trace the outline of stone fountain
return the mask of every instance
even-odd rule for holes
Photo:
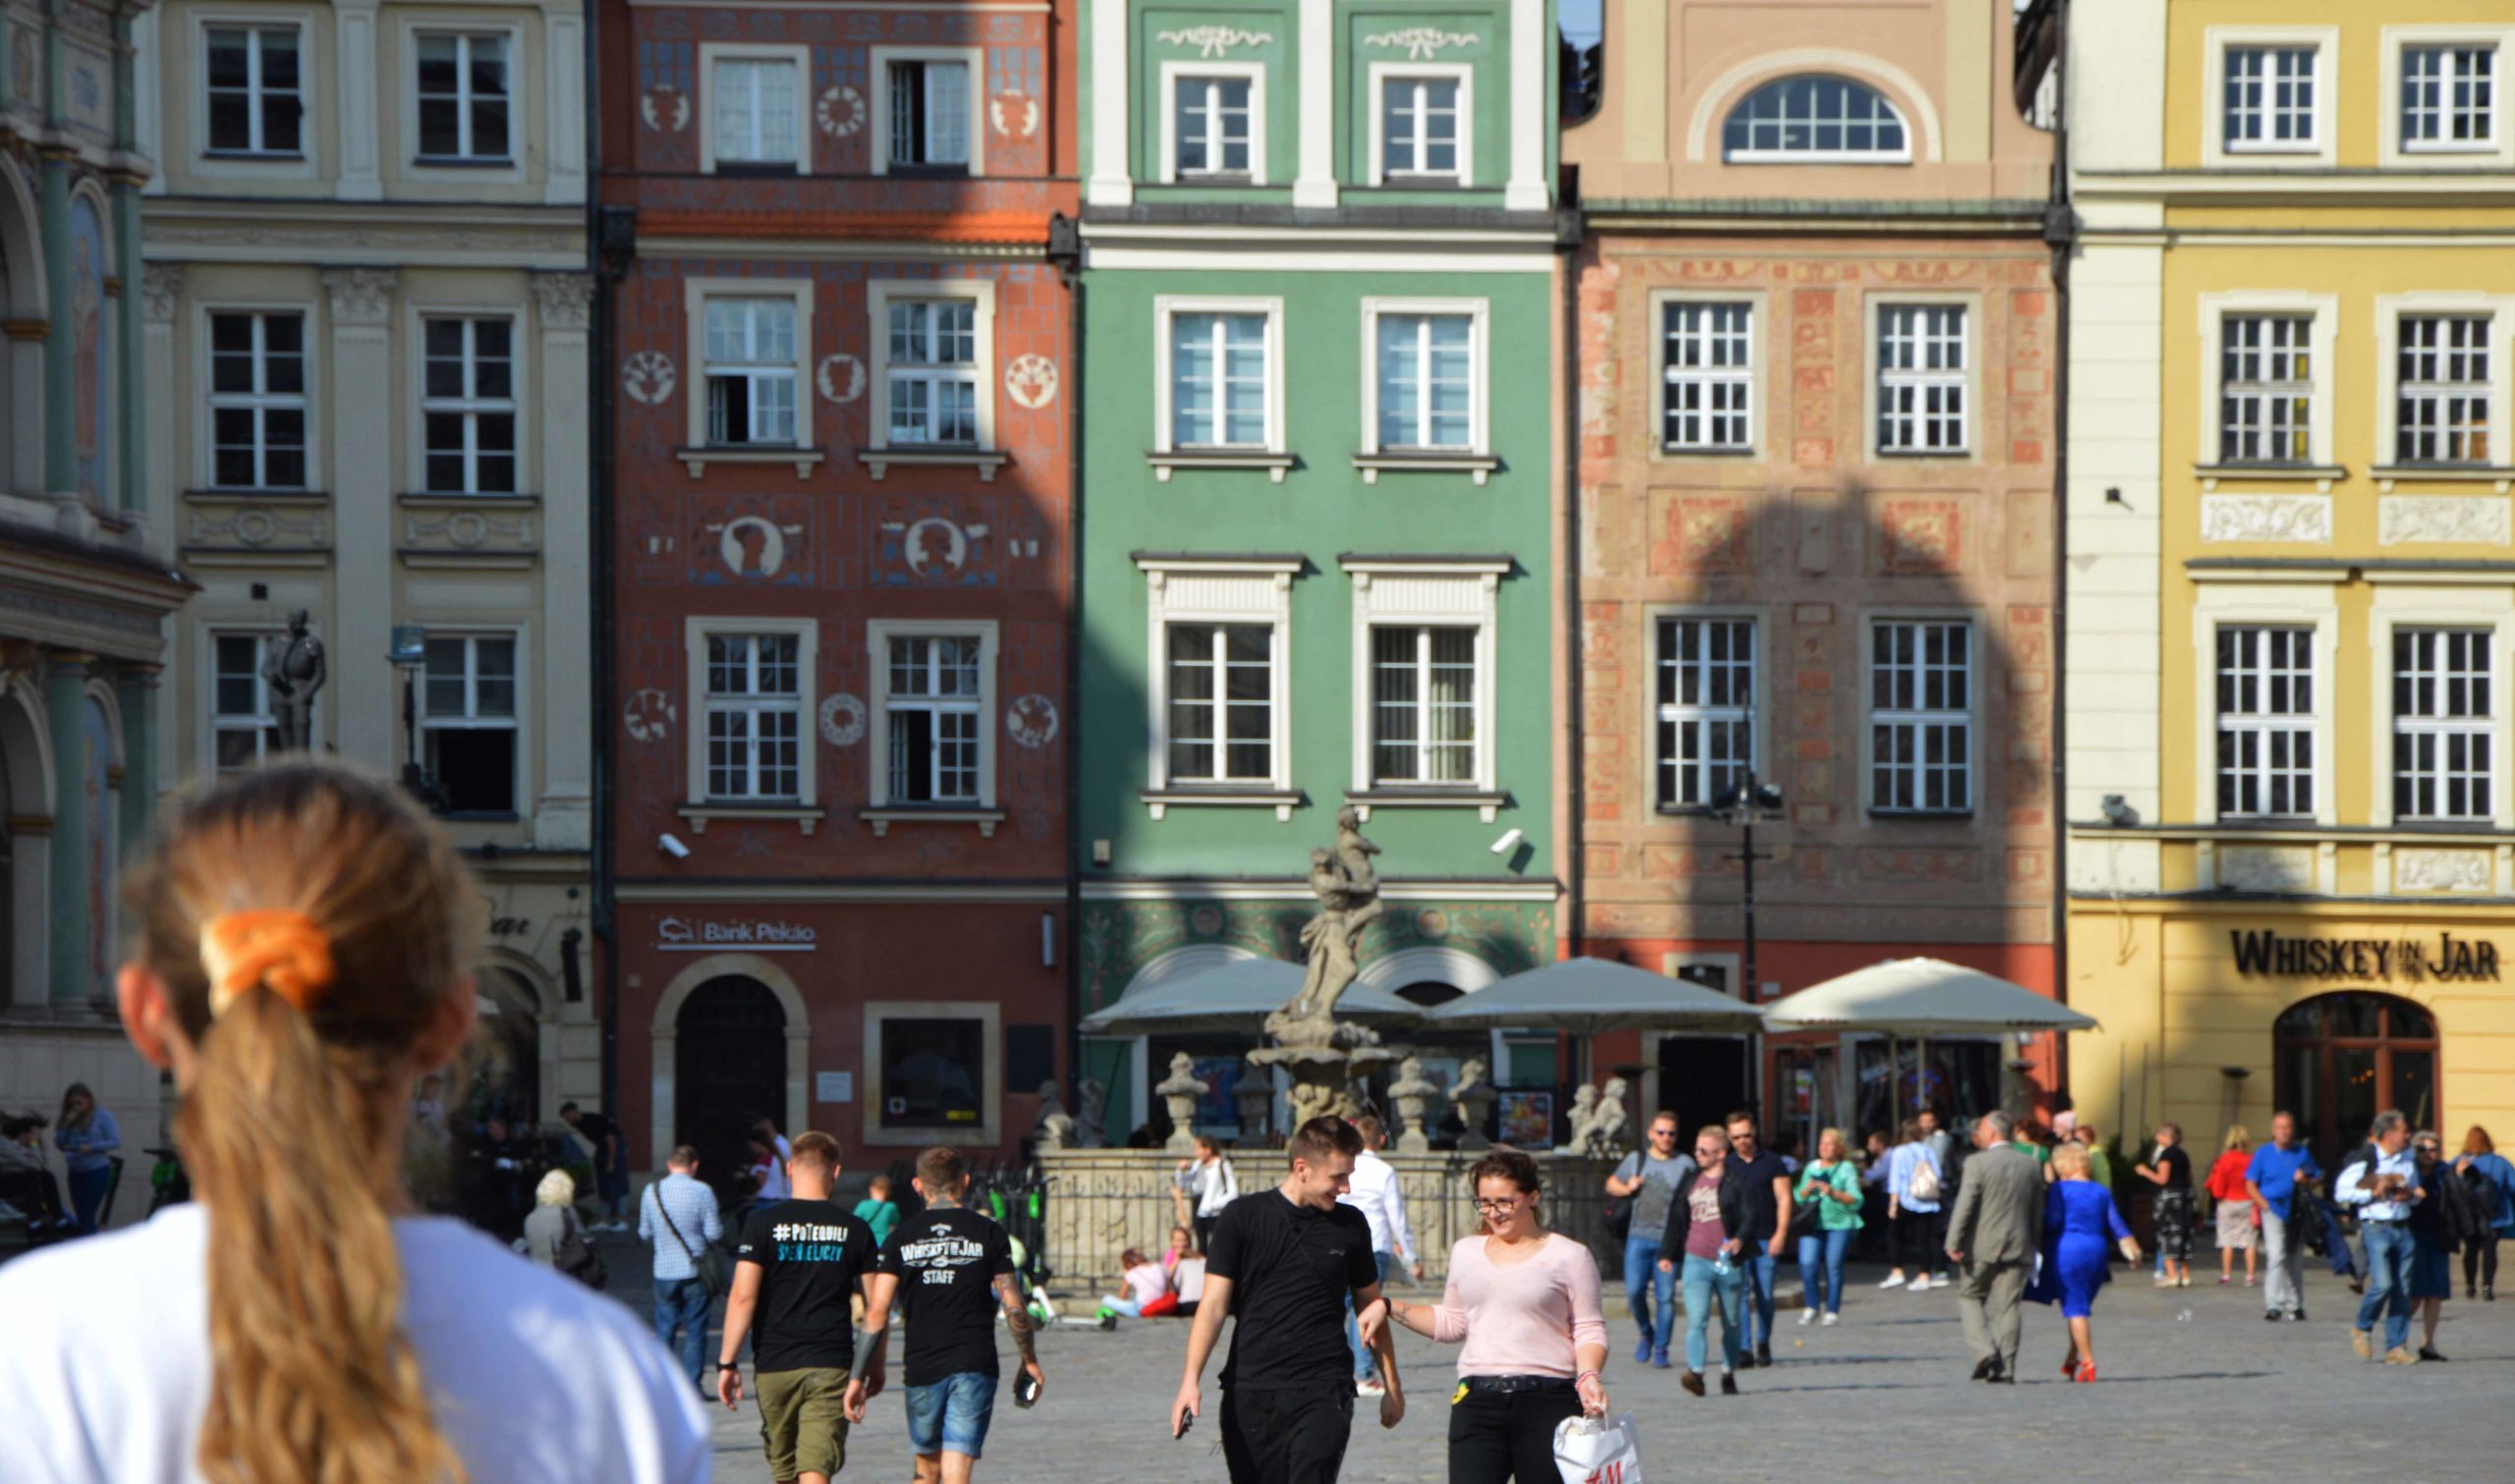
[[[1265,1074],[1280,1066],[1290,1075],[1290,1127],[1318,1116],[1358,1117],[1363,1111],[1351,1089],[1373,1069],[1398,1058],[1368,1027],[1334,1018],[1335,1004],[1359,974],[1358,947],[1365,932],[1382,911],[1377,874],[1371,859],[1380,850],[1361,834],[1359,810],[1349,804],[1338,812],[1336,846],[1313,851],[1309,882],[1320,907],[1300,933],[1307,956],[1307,973],[1299,994],[1264,1021],[1269,1045],[1248,1055],[1249,1063]]]

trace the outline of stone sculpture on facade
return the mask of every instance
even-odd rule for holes
[[[290,613],[287,637],[266,647],[260,674],[269,695],[279,751],[313,751],[312,725],[314,698],[328,679],[323,643],[309,633],[309,615],[303,607]]]
[[[1033,1134],[1034,1146],[1039,1150],[1063,1150],[1077,1146],[1077,1122],[1063,1107],[1060,1091],[1053,1080],[1041,1082],[1038,1092],[1041,1107]]]
[[[1462,1063],[1458,1078],[1449,1093],[1451,1110],[1464,1127],[1456,1145],[1460,1151],[1479,1152],[1491,1148],[1491,1141],[1483,1132],[1497,1097],[1496,1089],[1485,1081],[1486,1064],[1481,1059],[1471,1058]]]
[[[1336,846],[1312,852],[1310,882],[1320,909],[1301,930],[1308,964],[1303,986],[1292,1002],[1268,1017],[1264,1026],[1271,1045],[1251,1054],[1253,1068],[1286,1067],[1294,1082],[1289,1092],[1291,1127],[1323,1114],[1354,1118],[1363,1110],[1350,1085],[1395,1057],[1367,1027],[1335,1019],[1335,1005],[1358,976],[1360,939],[1382,911],[1378,879],[1371,858],[1380,849],[1361,834],[1359,810],[1349,804],[1338,813]]]
[[[1575,1089],[1573,1104],[1568,1116],[1569,1140],[1556,1150],[1556,1154],[1605,1159],[1621,1156],[1629,1141],[1629,1116],[1624,1102],[1630,1089],[1622,1077],[1610,1077],[1602,1087],[1585,1084]]]
[[[1076,1133],[1078,1148],[1099,1148],[1105,1146],[1105,1117],[1106,1087],[1099,1082],[1087,1079],[1082,1084]]]
[[[1402,1128],[1397,1140],[1398,1150],[1405,1153],[1428,1153],[1431,1143],[1424,1126],[1427,1110],[1435,1106],[1441,1090],[1439,1086],[1425,1077],[1420,1057],[1409,1055],[1400,1062],[1396,1078],[1387,1091],[1397,1111]]]
[[[1154,1087],[1153,1092],[1163,1098],[1172,1127],[1164,1148],[1170,1154],[1190,1154],[1194,1152],[1196,1107],[1199,1099],[1210,1090],[1210,1084],[1195,1075],[1193,1059],[1187,1052],[1179,1052],[1172,1059],[1169,1077]]]

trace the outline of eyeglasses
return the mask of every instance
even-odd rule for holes
[[[1655,1127],[1649,1130],[1651,1137],[1656,1138],[1674,1139],[1677,1135],[1677,1130],[1672,1127]]]
[[[1472,1202],[1479,1211],[1487,1214],[1507,1213],[1519,1204],[1519,1196],[1500,1198],[1477,1198]]]

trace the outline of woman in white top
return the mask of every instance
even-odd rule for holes
[[[1180,1161],[1176,1181],[1179,1205],[1191,1207],[1198,1251],[1207,1251],[1211,1231],[1222,1210],[1239,1195],[1235,1172],[1213,1138],[1201,1134],[1195,1138],[1196,1159]]]
[[[117,981],[122,1021],[140,1055],[172,1072],[181,1101],[173,1126],[196,1198],[129,1231],[35,1253],[0,1269],[0,1388],[8,1415],[0,1473],[50,1481],[536,1481],[703,1482],[710,1466],[705,1422],[686,1379],[634,1315],[456,1222],[414,1215],[399,1177],[403,1127],[416,1080],[453,1060],[473,1026],[480,896],[445,837],[389,785],[331,765],[298,759],[227,781],[178,807],[128,887],[139,943]]]

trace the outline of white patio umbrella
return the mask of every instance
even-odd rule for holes
[[[1081,1029],[1094,1035],[1173,1034],[1219,1031],[1260,1034],[1266,1017],[1283,1007],[1300,992],[1306,973],[1305,965],[1275,959],[1252,958],[1129,993],[1083,1020]],[[1382,1022],[1415,1022],[1424,1017],[1423,1009],[1389,991],[1357,983],[1349,988],[1336,1003],[1338,1017]]]
[[[1432,1024],[1448,1028],[1545,1027],[1585,1036],[1625,1029],[1694,1031],[1708,1034],[1753,1033],[1763,1025],[1753,1006],[1698,984],[1609,960],[1587,957],[1570,959],[1517,973],[1432,1009],[1426,1017]]]
[[[1885,961],[1794,992],[1763,1010],[1762,1024],[1767,1030],[1861,1029],[1911,1037],[2096,1029],[2098,1021],[2051,998],[1983,971],[1928,957]]]

